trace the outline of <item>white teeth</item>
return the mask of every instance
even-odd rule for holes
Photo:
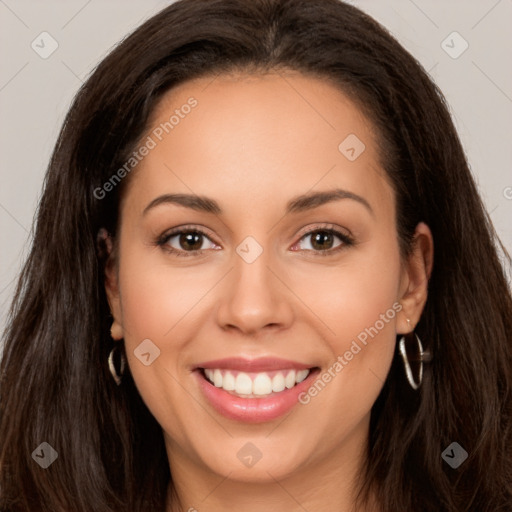
[[[251,394],[253,391],[253,383],[249,375],[240,371],[235,380],[235,392],[239,394]]]
[[[218,369],[204,369],[205,376],[217,387],[241,395],[248,397],[255,396],[266,396],[271,394],[272,392],[277,393],[287,389],[291,389],[297,384],[303,381],[308,377],[310,370],[285,370],[276,372],[272,378],[265,372],[249,374],[244,372],[239,372],[235,375],[229,371]]]
[[[213,373],[213,382],[216,387],[222,387],[223,383],[223,377],[221,372],[219,369],[215,369]]]
[[[309,370],[305,369],[307,370],[301,370],[297,372],[296,377],[296,383],[299,383],[303,381],[309,374]]]
[[[256,395],[266,395],[272,393],[272,382],[269,376],[265,373],[261,373],[256,376],[253,382],[253,393]]]
[[[285,378],[285,384],[286,388],[291,389],[295,384],[295,380],[296,374],[294,370],[290,370],[292,371],[289,371]]]
[[[222,386],[224,390],[228,391],[232,391],[235,390],[235,386],[236,386],[235,382],[235,378],[232,373],[228,372],[224,374]]]
[[[278,373],[273,377],[272,382],[272,391],[275,392],[279,392],[284,390],[285,388],[285,381],[284,376],[282,373]]]

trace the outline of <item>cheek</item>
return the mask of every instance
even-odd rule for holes
[[[349,254],[339,266],[326,269],[316,275],[314,290],[308,297],[308,305],[321,320],[331,359],[326,368],[322,368],[318,385],[310,388],[304,402],[310,401],[313,410],[318,412],[311,415],[317,418],[322,416],[321,410],[331,411],[331,422],[322,426],[328,431],[333,427],[333,436],[343,424],[349,430],[369,412],[379,393],[386,378],[394,353],[396,337],[396,317],[401,308],[398,294],[401,271],[398,243],[388,243],[383,235],[381,244],[374,243]],[[312,285],[309,279],[300,293],[306,293],[306,284]]]
[[[194,343],[204,322],[204,313],[212,308],[212,290],[219,278],[225,271],[212,265],[182,266],[167,263],[159,247],[150,248],[127,238],[125,244],[121,241],[121,258],[119,272],[124,340],[129,367],[138,389],[146,404],[161,424],[174,417],[174,424],[179,421],[177,411],[190,407],[190,400],[179,383],[188,380],[187,363],[194,357]],[[158,357],[147,367],[136,356],[142,352],[139,348],[148,338],[157,349]]]
[[[140,248],[135,245],[126,248],[120,265],[119,276],[121,287],[123,331],[128,365],[139,392],[149,410],[166,431],[172,432],[176,438],[181,438],[187,430],[185,410],[190,409],[190,397],[184,391],[181,383],[186,375],[183,362],[189,340],[193,338],[198,322],[191,321],[196,311],[194,307],[207,292],[208,286],[204,279],[200,279],[192,269],[172,269],[155,263],[155,258],[149,255],[146,248]],[[146,365],[138,358],[142,353],[141,346],[145,346],[144,353],[149,352],[151,364]]]
[[[339,354],[345,351],[347,342],[355,338],[378,321],[379,331],[386,335],[394,331],[394,320],[397,304],[401,272],[398,244],[391,238],[389,243],[383,235],[381,243],[375,240],[363,247],[349,248],[338,264],[327,266],[318,265],[316,269],[305,265],[300,275],[289,274],[289,278],[294,284],[294,289],[325,327],[323,331],[330,342],[333,353]],[[383,327],[380,317],[391,309],[387,321]]]
[[[188,315],[209,289],[210,282],[204,269],[198,270],[198,267],[172,267],[162,263],[162,258],[156,257],[161,248],[154,248],[150,254],[147,248],[134,246],[126,249],[126,256],[121,263],[119,275],[121,287],[123,322],[123,327],[131,342],[136,342],[138,338],[147,338],[159,340],[162,344],[177,338],[173,336],[173,330],[187,323],[189,319]]]
[[[396,317],[401,308],[398,292],[401,270],[398,243],[387,243],[384,236],[381,244],[370,244],[364,250],[356,251],[339,266],[320,276],[317,289],[329,290],[325,294],[315,293],[314,307],[331,331],[326,338],[332,359],[328,367],[320,373],[318,386],[311,386],[303,400],[310,403],[315,417],[322,418],[322,411],[331,411],[330,417],[321,428],[335,437],[339,435],[339,430],[350,431],[368,414],[381,390],[393,359],[396,337]]]

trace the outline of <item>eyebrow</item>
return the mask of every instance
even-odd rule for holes
[[[361,204],[374,216],[374,212],[368,201],[362,197],[352,192],[338,188],[329,191],[313,192],[298,196],[289,201],[286,206],[286,214],[303,212],[337,200],[347,199],[355,201]],[[152,200],[144,209],[143,216],[150,210],[162,204],[177,204],[197,211],[219,215],[223,213],[221,208],[216,201],[208,197],[189,194],[164,194]]]

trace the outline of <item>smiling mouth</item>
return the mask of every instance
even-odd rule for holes
[[[316,366],[308,369],[303,369],[297,370],[292,368],[288,369],[276,370],[261,372],[246,372],[229,369],[215,368],[198,368],[203,378],[212,385],[225,391],[234,396],[242,398],[267,398],[277,395],[286,390],[293,388],[310,376],[310,374],[319,370]]]

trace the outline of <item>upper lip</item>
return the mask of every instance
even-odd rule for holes
[[[259,372],[292,369],[301,370],[313,368],[313,366],[285,359],[269,357],[265,357],[253,359],[249,359],[240,357],[230,357],[232,358],[227,358],[208,361],[198,364],[196,368],[207,369],[220,369],[233,370],[245,372]]]

